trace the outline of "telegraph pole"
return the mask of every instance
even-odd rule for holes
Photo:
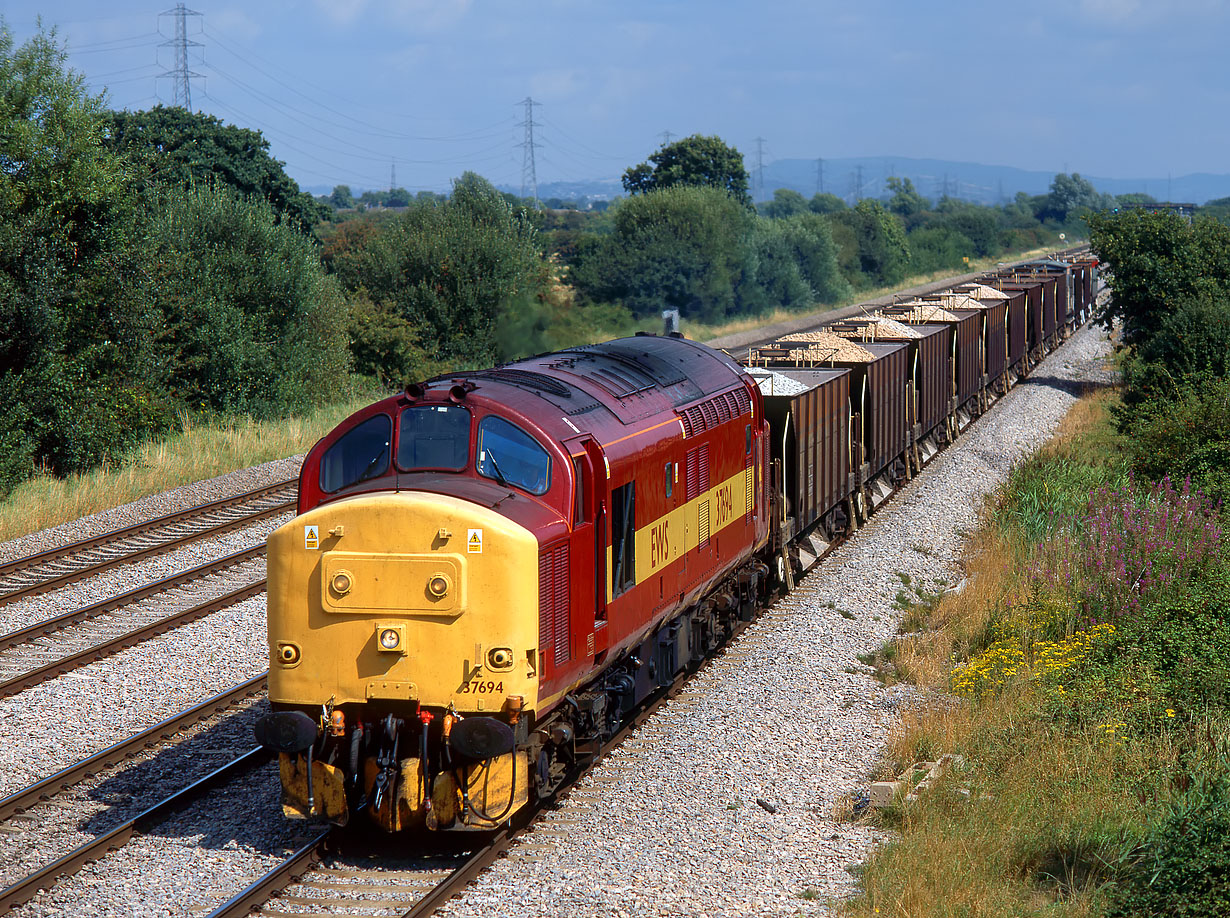
[[[159,77],[170,77],[173,81],[173,105],[191,111],[190,82],[192,78],[198,78],[202,75],[189,70],[188,53],[189,47],[203,47],[201,43],[187,39],[187,16],[202,16],[200,12],[189,10],[181,1],[174,9],[162,12],[160,16],[171,15],[175,16],[175,38],[160,43],[160,47],[172,47],[175,51],[175,66],[173,70],[164,71]]]
[[[535,143],[533,130],[535,126],[542,127],[533,120],[533,109],[536,105],[541,107],[541,103],[534,102],[528,95],[522,102],[517,104],[523,105],[525,110],[524,124],[524,140],[520,146],[523,148],[523,162],[521,192],[521,198],[526,197],[527,190],[531,191],[536,207],[538,204],[538,189],[536,175]]]

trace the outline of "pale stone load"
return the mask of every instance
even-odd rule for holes
[[[951,322],[960,320],[958,316],[939,306],[932,304],[918,303],[920,304],[902,304],[911,308],[905,320],[914,324],[923,324],[931,322]]]
[[[877,340],[904,340],[921,338],[922,334],[908,325],[888,317],[877,314],[867,319],[860,319],[852,320],[858,323],[860,327],[856,329],[844,329],[836,332],[844,337],[855,340],[863,340],[873,342]]]
[[[968,295],[981,300],[1005,300],[1010,299],[1009,295],[993,287],[982,284],[971,284]]]
[[[874,359],[873,355],[864,348],[830,331],[812,331],[792,334],[779,339],[779,344],[786,346],[793,343],[806,343],[809,347],[791,349],[789,353],[790,359],[806,362],[837,360],[845,362],[864,362]]]
[[[804,383],[778,372],[761,368],[749,368],[748,372],[756,382],[763,395],[770,396],[785,396],[796,395],[806,391],[811,387]]]

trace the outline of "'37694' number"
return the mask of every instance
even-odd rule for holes
[[[492,681],[475,681],[463,685],[460,692],[462,694],[479,693],[477,694],[496,693],[504,692],[502,681],[498,682]]]

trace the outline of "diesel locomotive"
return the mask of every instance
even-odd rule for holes
[[[268,546],[269,695],[274,711],[259,723],[259,739],[280,752],[287,811],[344,822],[361,806],[385,829],[488,830],[557,786],[575,762],[613,732],[624,714],[709,651],[768,587],[769,566],[757,556],[770,540],[766,428],[760,392],[748,374],[727,355],[679,337],[637,336],[416,384],[355,414],[315,446],[302,466],[297,517],[270,536]]]

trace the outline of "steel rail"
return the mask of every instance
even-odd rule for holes
[[[321,830],[317,836],[302,846],[289,857],[229,900],[210,912],[207,918],[241,918],[271,899],[279,892],[299,881],[305,874],[322,863],[326,844],[334,833],[334,829],[330,827]]]
[[[134,756],[144,749],[157,745],[160,740],[168,740],[185,727],[199,722],[266,690],[268,671],[259,675],[156,724],[129,738],[104,749],[56,773],[0,799],[0,820],[4,820],[54,796],[104,769]]]
[[[288,479],[232,496],[220,499],[185,510],[161,516],[120,529],[19,558],[0,564],[0,576],[87,550],[121,538],[129,537],[189,519],[194,516],[261,499],[288,487],[297,485],[297,479]]]
[[[50,591],[122,565],[167,552],[193,542],[216,537],[280,514],[294,508],[296,501],[292,499],[249,513],[216,526],[189,533],[69,572],[0,594],[0,605]],[[111,543],[131,535],[126,529],[41,554],[60,553],[33,563],[34,559],[40,559],[41,555],[16,560],[0,572],[0,576],[27,571],[43,563],[61,559],[88,549]],[[256,493],[250,491],[248,495],[227,499],[227,506],[259,499],[251,496]],[[193,508],[186,520],[202,515],[199,508]],[[177,521],[168,516],[159,519],[164,526]],[[260,490],[265,492],[287,487],[287,483]],[[221,508],[206,504],[214,511]]]
[[[165,632],[184,625],[265,591],[266,579],[261,580],[213,599],[203,604],[170,615],[94,646],[0,682],[0,698],[11,696],[40,683],[111,655]]]
[[[0,651],[8,650],[76,624],[116,610],[124,606],[183,585],[264,555],[267,548],[262,544],[224,557],[121,594],[31,625],[8,634],[0,635]]]
[[[99,858],[106,853],[121,848],[135,836],[146,832],[223,783],[248,772],[270,761],[274,754],[262,747],[255,747],[223,766],[151,807],[103,835],[65,855],[18,882],[0,891],[0,914],[28,901],[42,889],[49,889],[62,877],[73,874],[86,864]]]

